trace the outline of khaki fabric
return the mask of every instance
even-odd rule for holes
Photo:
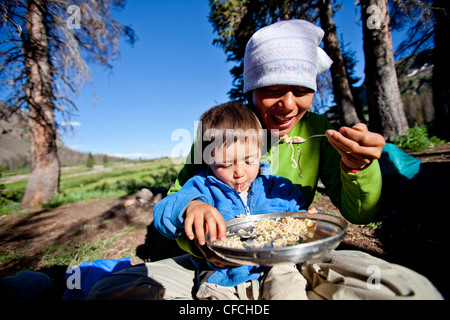
[[[226,287],[206,282],[201,284],[197,293],[197,298],[203,300],[203,299],[218,300],[308,300],[307,294],[305,289],[307,284],[306,280],[299,271],[294,263],[286,263],[274,266],[266,272],[260,281],[255,280],[247,282],[235,287]]]
[[[428,279],[414,271],[399,265],[393,264],[359,251],[341,251],[332,251],[319,261],[303,263],[302,272],[309,285],[307,289],[308,298],[314,300],[355,300],[399,300],[428,299],[439,300],[443,299],[441,295]]]
[[[218,299],[233,300],[242,299],[325,300],[391,300],[396,299],[405,300],[424,299],[443,300],[442,296],[427,278],[409,269],[396,264],[392,264],[362,252],[338,250],[327,254],[317,261],[307,261],[301,265],[283,264],[275,266],[265,273],[260,281],[254,281],[243,284],[237,287],[223,287],[204,282],[197,291],[196,270],[191,261],[189,255],[133,266],[101,279],[91,290],[87,299],[143,299],[156,300],[161,299],[170,300],[175,299],[190,300],[194,298],[201,299]]]
[[[193,295],[192,291],[195,286],[194,283],[196,269],[192,263],[189,254],[181,256],[133,266],[122,270],[114,274],[107,276],[96,283],[90,291],[87,297],[88,300],[172,300],[176,299],[189,300],[193,300]]]
[[[280,264],[273,267],[267,272],[262,281],[262,287],[261,298],[264,300],[306,300],[308,299],[306,291],[307,282],[303,275],[299,271],[296,265],[292,263],[288,263],[284,264]]]

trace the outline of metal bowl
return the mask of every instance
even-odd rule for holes
[[[254,215],[230,220],[226,221],[226,225],[229,236],[236,234],[241,229],[246,229],[252,226],[256,221],[268,218],[274,219],[288,216],[298,219],[309,219],[316,222],[316,230],[312,239],[302,243],[279,248],[275,248],[272,246],[266,246],[262,248],[257,248],[247,247],[244,249],[238,249],[216,245],[211,242],[207,233],[206,238],[206,243],[210,250],[214,251],[218,256],[228,261],[244,265],[264,265],[269,266],[281,263],[289,262],[300,263],[312,259],[316,259],[337,247],[345,235],[348,224],[345,220],[339,217],[331,215],[318,213],[313,215],[309,215],[304,212],[291,212],[289,213],[278,213]]]

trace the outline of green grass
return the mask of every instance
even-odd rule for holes
[[[93,169],[89,169],[83,165],[67,167],[63,167],[60,183],[60,192],[52,197],[49,203],[43,206],[43,208],[52,208],[67,204],[99,198],[106,197],[119,197],[128,194],[132,194],[143,188],[151,188],[162,187],[169,188],[170,184],[174,182],[178,173],[182,165],[175,165],[171,159],[165,158],[147,161],[109,163],[107,167],[99,166],[100,171]],[[0,215],[7,215],[21,211],[20,203],[26,187],[27,181],[24,180],[2,185],[0,197]],[[12,176],[2,171],[2,178]],[[21,174],[25,171],[17,171],[17,172]]]
[[[396,135],[392,138],[392,142],[397,146],[402,149],[406,151],[410,151],[414,152],[421,151],[427,149],[432,149],[438,145],[446,142],[435,136],[429,136],[427,128],[424,126],[419,126],[415,123],[414,127],[408,129],[407,134],[402,134]]]
[[[19,260],[19,259],[23,258],[23,255],[14,251],[10,250],[6,250],[8,251],[2,252],[0,254],[0,264],[1,264],[15,260]]]
[[[122,196],[126,194],[126,192],[122,190],[110,190],[104,191],[96,189],[89,190],[78,190],[67,193],[59,193],[55,195],[51,198],[50,202],[42,206],[42,208],[50,209],[67,204],[75,203],[81,201],[85,201],[98,198],[109,197],[118,197]]]
[[[118,237],[107,240],[98,240],[92,243],[77,243],[66,245],[55,245],[47,247],[44,254],[41,259],[40,264],[44,267],[48,267],[56,265],[78,265],[85,261],[92,261],[106,258],[107,249],[115,242],[120,239]]]
[[[13,170],[2,170],[2,177],[5,178],[12,176],[24,174],[27,174],[31,172],[30,168],[28,167],[23,167],[25,168],[21,168]]]

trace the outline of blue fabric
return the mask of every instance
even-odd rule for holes
[[[404,176],[409,179],[411,179],[420,171],[420,167],[422,162],[416,158],[404,152],[393,144],[389,143],[386,143],[382,151],[381,157],[379,161],[381,171],[383,176],[394,175],[399,174]]]
[[[118,260],[107,259],[98,260],[91,262],[85,262],[67,271],[65,277],[68,282],[68,287],[63,296],[63,300],[81,300],[85,299],[90,290],[95,283],[107,275],[114,273],[131,266],[131,257],[126,257]],[[76,281],[79,281],[80,287],[76,289]],[[69,287],[70,284],[75,287],[71,289]],[[79,279],[75,279],[75,277],[80,277]]]
[[[228,267],[218,268],[209,262],[209,265],[216,271],[208,278],[207,282],[217,284],[223,286],[236,286],[247,281],[253,280],[257,280],[261,275],[261,267],[254,266],[250,266]]]
[[[52,287],[52,281],[46,274],[32,271],[24,270],[14,275],[6,277],[0,279],[0,292],[5,295],[7,299],[16,300],[32,300],[40,295],[39,294]]]
[[[270,175],[271,173],[270,169],[271,171],[270,162],[268,161],[261,161],[260,170],[260,175]]]
[[[222,215],[225,221],[235,218],[241,214],[246,214],[248,209],[252,215],[259,214],[282,212],[298,212],[304,205],[304,200],[302,194],[290,181],[285,178],[274,175],[269,176],[261,175],[255,179],[249,189],[249,193],[247,206],[245,206],[238,193],[230,187],[209,173],[207,169],[187,181],[183,187],[177,192],[168,196],[162,200],[155,206],[153,216],[155,228],[168,238],[175,239],[184,233],[184,223],[183,214],[190,203],[194,200],[199,200],[214,206]]]
[[[199,200],[214,206],[222,215],[225,220],[230,220],[241,214],[249,213],[253,215],[280,212],[298,212],[305,204],[302,194],[288,179],[274,175],[259,175],[250,186],[247,206],[245,205],[237,192],[211,174],[209,170],[205,170],[187,181],[179,191],[166,197],[155,206],[153,215],[155,228],[166,237],[175,239],[184,233],[184,222],[183,215],[189,203],[194,200]],[[216,272],[208,278],[208,282],[224,286],[234,286],[249,280],[255,280],[260,277],[259,268],[248,266],[219,268],[210,263],[209,264]]]

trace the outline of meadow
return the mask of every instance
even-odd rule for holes
[[[134,258],[133,262],[143,261],[136,255],[136,248],[145,243],[147,228],[151,223],[154,202],[128,207],[123,205],[125,199],[134,199],[136,193],[143,188],[149,188],[154,194],[164,194],[174,181],[182,165],[168,158],[150,160],[110,162],[103,164],[96,164],[91,168],[84,165],[71,165],[61,167],[60,192],[52,197],[49,203],[38,208],[21,208],[20,202],[26,186],[29,169],[25,168],[3,171],[1,178],[0,219],[0,267],[2,276],[14,273],[24,269],[37,270],[54,266],[66,266],[99,259],[118,259],[125,256]]]
[[[54,208],[66,204],[103,197],[120,197],[128,194],[132,194],[143,188],[153,189],[160,188],[168,189],[175,180],[181,165],[176,164],[170,157],[150,160],[130,161],[110,162],[106,164],[97,164],[90,168],[85,165],[75,165],[63,166],[61,169],[60,192],[52,197],[51,202],[41,207],[46,208]],[[21,212],[20,202],[26,187],[29,167],[2,172],[0,183],[2,187],[0,197],[0,215],[5,215]]]

